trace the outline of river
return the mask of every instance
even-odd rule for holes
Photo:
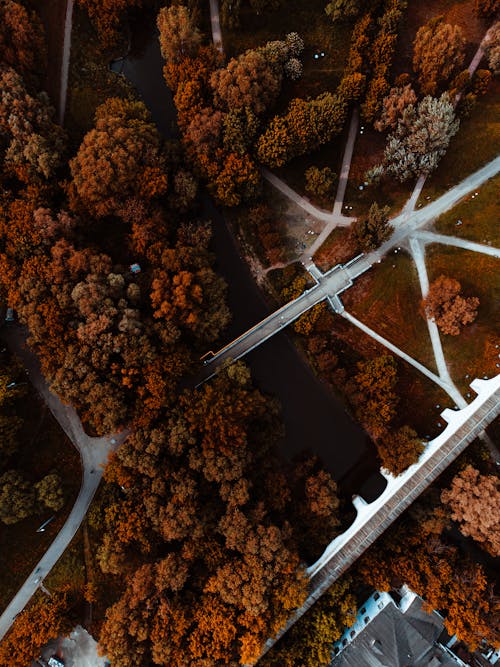
[[[386,485],[379,472],[374,447],[361,427],[350,418],[342,404],[312,372],[292,343],[286,331],[276,335],[245,357],[257,386],[264,392],[278,397],[281,403],[286,434],[281,446],[282,453],[290,459],[305,449],[318,455],[338,483],[341,495],[347,498],[357,492],[369,501],[375,498]],[[216,269],[228,282],[228,301],[233,318],[218,347],[228,342],[270,313],[273,309],[256,284],[220,212],[206,195],[203,199],[204,214],[213,221],[213,249],[217,258]],[[163,64],[153,17],[148,15],[148,19],[138,21],[132,31],[131,46],[128,56],[112,63],[112,69],[123,74],[134,86],[150,111],[157,126],[166,138],[177,137],[176,113],[171,94],[163,79]]]

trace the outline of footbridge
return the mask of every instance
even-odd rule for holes
[[[489,380],[474,380],[470,385],[478,395],[468,406],[460,410],[445,409],[441,415],[447,426],[441,434],[427,444],[418,461],[397,478],[382,469],[381,473],[387,481],[386,490],[374,501],[367,504],[359,495],[352,498],[357,514],[356,519],[350,527],[332,541],[318,561],[308,568],[307,572],[310,578],[310,593],[302,607],[297,610],[277,636],[267,641],[260,657],[266,653],[279,639],[294,624],[363,553],[415,500],[447,467],[500,413],[500,374]]]
[[[258,323],[215,353],[210,352],[202,357],[204,366],[198,377],[200,384],[211,378],[226,362],[238,360],[300,317],[304,313],[317,304],[326,299],[333,303],[337,306],[337,301],[333,302],[334,298],[352,285],[355,278],[365,271],[369,269],[371,265],[364,255],[360,255],[344,265],[337,265],[327,272],[323,274],[312,264],[308,267],[315,284],[301,295],[283,306]]]
[[[202,357],[203,367],[197,378],[198,386],[215,375],[221,367],[244,356],[297,319],[304,313],[315,305],[326,299],[336,312],[342,312],[343,307],[338,294],[352,286],[354,279],[367,270],[389,252],[407,242],[408,237],[453,206],[464,197],[500,171],[500,158],[499,156],[452,188],[439,198],[418,210],[410,212],[405,211],[391,220],[393,231],[391,238],[378,249],[365,255],[359,255],[344,265],[337,265],[324,274],[315,266],[311,256],[304,264],[316,284],[294,300],[286,304],[215,353],[210,351]]]

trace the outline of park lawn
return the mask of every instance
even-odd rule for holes
[[[435,230],[440,233],[458,237],[481,243],[489,243],[493,246],[500,247],[500,227],[498,223],[498,194],[500,190],[500,176],[498,175],[481,186],[478,197],[469,196],[461,201],[458,205],[438,218],[434,225]],[[462,225],[457,225],[457,220],[462,220]]]
[[[32,390],[24,400],[21,415],[26,422],[21,434],[21,446],[15,458],[15,467],[20,470],[25,478],[34,483],[53,471],[58,472],[62,478],[66,501],[65,505],[43,533],[37,533],[36,529],[55,513],[49,509],[10,526],[0,523],[0,552],[3,556],[0,571],[0,610],[4,609],[51,543],[64,523],[72,508],[79,491],[81,480],[81,475],[79,455],[39,397]]]
[[[236,29],[222,28],[224,49],[228,59],[248,50],[262,45],[268,41],[284,38],[287,33],[296,32],[303,38],[305,47],[301,59],[304,65],[304,74],[296,83],[286,79],[282,96],[281,106],[285,106],[288,100],[298,97],[316,96],[325,91],[334,91],[340,80],[348,54],[352,25],[348,24],[333,24],[324,11],[325,5],[324,0],[291,0],[276,11],[267,10],[258,16],[246,5],[242,3],[240,28]],[[325,56],[315,60],[314,53],[324,52]]]
[[[473,378],[491,377],[499,373],[500,349],[494,346],[500,345],[500,317],[498,307],[500,300],[500,286],[499,259],[458,248],[434,244],[427,247],[427,265],[430,282],[443,274],[459,280],[466,296],[477,296],[480,300],[477,319],[474,323],[463,328],[459,336],[441,335],[444,352],[451,376],[463,394],[470,393],[469,383]]]
[[[357,244],[348,227],[337,227],[331,233],[324,242],[314,256],[314,262],[324,272],[328,270],[337,264],[347,262],[358,254]]]
[[[440,162],[436,170],[427,180],[423,189],[419,202],[425,203],[425,197],[429,196],[433,199],[441,194],[496,157],[500,151],[500,81],[493,79],[485,96],[478,99],[468,118],[462,119],[458,132],[452,139],[446,154]]]
[[[335,316],[334,331],[336,336],[342,341],[348,345],[347,351],[343,351],[339,345],[335,351],[339,356],[339,366],[346,368],[350,378],[358,371],[356,365],[353,361],[353,357],[360,356],[365,359],[369,359],[385,354],[395,356],[398,366],[398,383],[396,389],[399,399],[397,413],[392,427],[397,428],[403,425],[409,425],[422,437],[435,437],[446,427],[444,421],[440,418],[440,414],[444,408],[454,406],[452,399],[436,384],[413,367],[391,353],[389,350],[349,322],[340,316]]]
[[[352,288],[343,293],[342,297],[346,310],[358,319],[424,365],[433,372],[437,371],[426,323],[420,312],[421,292],[416,269],[411,258],[403,252],[393,253],[356,280]]]

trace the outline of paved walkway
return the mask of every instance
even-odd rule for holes
[[[74,0],[67,0],[65,20],[62,57],[60,91],[60,95],[58,113],[58,120],[60,125],[63,127],[66,107],[69,70],[71,43],[72,19]]]
[[[456,237],[423,230],[414,232],[413,237],[423,244],[435,243],[462,248],[468,250],[489,255],[500,258],[500,249],[488,245],[470,241],[469,240]]]
[[[2,337],[7,343],[9,347],[21,360],[28,373],[31,382],[49,408],[72,443],[79,450],[83,472],[83,479],[78,497],[65,523],[52,543],[13,599],[0,617],[0,641],[9,630],[16,615],[21,612],[65,550],[78,530],[84,518],[99,484],[110,452],[124,440],[127,434],[125,432],[110,438],[92,438],[84,432],[80,421],[74,409],[63,404],[58,397],[51,393],[42,375],[37,359],[27,348],[22,329],[14,325],[3,327]]]
[[[345,196],[353,153],[355,143],[357,135],[359,123],[359,108],[356,106],[353,110],[349,128],[347,141],[345,146],[343,158],[333,210],[333,215],[342,217],[342,208]]]
[[[222,31],[221,30],[220,22],[219,5],[218,0],[210,0],[210,12],[211,24],[212,38],[214,45],[219,52],[223,53]]]
[[[474,380],[470,386],[479,394],[474,401],[463,409],[458,411],[447,409],[441,415],[448,424],[445,430],[427,445],[418,462],[396,478],[382,471],[388,482],[386,489],[376,500],[369,504],[357,497],[354,502],[357,513],[355,521],[347,530],[332,541],[318,561],[308,568],[308,573],[311,578],[310,593],[304,604],[291,616],[286,625],[276,636],[267,641],[260,657],[266,653],[290,628],[366,550],[418,497],[449,465],[500,413],[500,375],[488,381]]]
[[[466,402],[454,384],[448,370],[437,325],[432,319],[426,318],[428,328],[435,359],[439,375],[448,388],[444,390],[450,395],[459,407],[464,407]],[[415,237],[410,238],[410,248],[412,256],[416,266],[423,299],[427,296],[429,289],[429,281],[425,262],[424,247]]]

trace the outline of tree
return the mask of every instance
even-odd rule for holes
[[[333,187],[336,179],[336,175],[329,166],[322,169],[315,166],[311,166],[305,171],[306,184],[305,188],[308,193],[318,196],[321,200],[327,198],[333,194]]]
[[[4,158],[6,165],[11,167],[17,175],[25,180],[27,176],[51,178],[62,161],[62,156],[65,146],[65,134],[62,128],[53,122],[54,109],[50,105],[47,93],[39,93],[34,96],[29,93],[21,76],[11,67],[0,64],[0,132],[3,136],[0,153]]]
[[[35,74],[40,75],[44,70],[46,63],[46,49],[44,32],[42,24],[36,12],[28,9],[14,0],[0,0],[0,52],[2,62],[16,69],[19,74],[24,77]]]
[[[426,95],[435,95],[441,86],[450,80],[453,75],[462,68],[464,57],[465,42],[461,29],[458,25],[453,26],[444,22],[443,15],[432,19],[418,30],[414,43],[413,68],[418,75],[422,92]]]
[[[365,252],[368,252],[377,248],[392,235],[393,229],[388,219],[389,207],[381,207],[375,202],[371,205],[367,219],[358,218],[353,224],[354,234],[361,250]]]
[[[157,18],[157,24],[160,34],[160,45],[163,58],[169,63],[178,63],[186,59],[194,57],[197,53],[201,43],[201,34],[195,25],[192,16],[187,8],[183,5],[174,6],[168,7],[163,7],[160,11]]]
[[[500,21],[496,21],[487,33],[481,45],[484,50],[485,50],[488,57],[488,64],[493,73],[497,75],[500,73]]]
[[[232,58],[225,69],[218,69],[212,75],[210,81],[216,105],[227,110],[249,108],[258,116],[274,105],[281,88],[282,73],[267,59],[263,53],[257,50],[249,50],[237,58]]]
[[[86,134],[76,156],[70,163],[70,167],[73,180],[72,186],[77,197],[74,207],[82,207],[98,218],[108,215],[123,215],[131,200],[138,199],[146,206],[153,199],[164,194],[167,188],[167,177],[164,158],[161,153],[161,139],[157,129],[151,121],[148,111],[142,102],[133,102],[115,98],[110,98],[96,109],[95,119],[96,127]]]
[[[407,106],[397,124],[396,130],[389,136],[384,155],[384,165],[385,171],[402,182],[422,174],[429,174],[434,170],[445,153],[451,139],[458,131],[459,121],[455,116],[454,108],[447,93],[438,98],[426,97],[416,107],[411,104]]]
[[[422,441],[414,430],[408,426],[403,426],[395,431],[386,433],[380,437],[376,444],[379,457],[384,468],[394,475],[398,475],[405,471],[409,466],[417,462],[424,449]]]
[[[40,649],[50,641],[68,633],[74,625],[69,617],[69,613],[74,602],[67,588],[51,591],[51,596],[38,596],[34,602],[17,616],[9,633],[2,641],[0,648],[0,663],[14,667],[22,667],[33,662],[40,654]]]
[[[9,470],[0,476],[0,519],[4,524],[11,525],[28,517],[34,513],[35,509],[35,494],[31,484],[22,477],[21,473],[15,470]]]
[[[394,130],[398,121],[401,117],[405,109],[410,105],[415,105],[417,97],[410,83],[402,87],[397,87],[391,88],[388,95],[384,99],[382,103],[382,110],[379,119],[374,123],[374,127],[377,131],[382,132],[389,128]]]
[[[477,14],[482,17],[491,17],[495,16],[498,12],[500,8],[500,0],[475,0],[474,10]]]
[[[478,470],[469,465],[453,478],[450,488],[445,490],[441,494],[441,501],[450,507],[452,519],[458,522],[462,535],[470,536],[482,546],[494,557],[500,556],[500,481],[498,477],[493,475],[481,475]]]
[[[356,615],[356,599],[353,593],[353,580],[347,576],[341,576],[314,605],[309,612],[300,618],[289,630],[284,636],[259,662],[263,667],[325,667],[331,663],[332,656],[331,652],[333,643],[340,638],[345,628],[352,624]]]
[[[326,14],[331,18],[333,22],[342,21],[350,21],[357,18],[360,12],[361,8],[359,0],[333,0],[326,5],[325,10]]]
[[[118,30],[121,23],[127,16],[127,10],[138,7],[142,7],[144,0],[79,0],[79,3],[84,7],[97,29],[100,39],[104,46],[109,48],[116,44],[119,36]]]
[[[442,275],[430,285],[428,294],[423,303],[425,315],[434,320],[443,333],[451,335],[459,335],[462,326],[473,322],[476,318],[479,301],[478,297],[461,297],[461,284],[456,280]]]
[[[391,355],[383,355],[370,360],[358,362],[358,372],[355,377],[359,393],[355,401],[357,405],[357,413],[360,420],[371,434],[376,438],[383,434],[395,415],[398,398],[394,390],[397,382],[397,368],[395,360]]]
[[[38,503],[56,512],[63,508],[65,502],[64,493],[60,476],[56,473],[52,473],[45,476],[42,480],[35,484],[35,490]]]

